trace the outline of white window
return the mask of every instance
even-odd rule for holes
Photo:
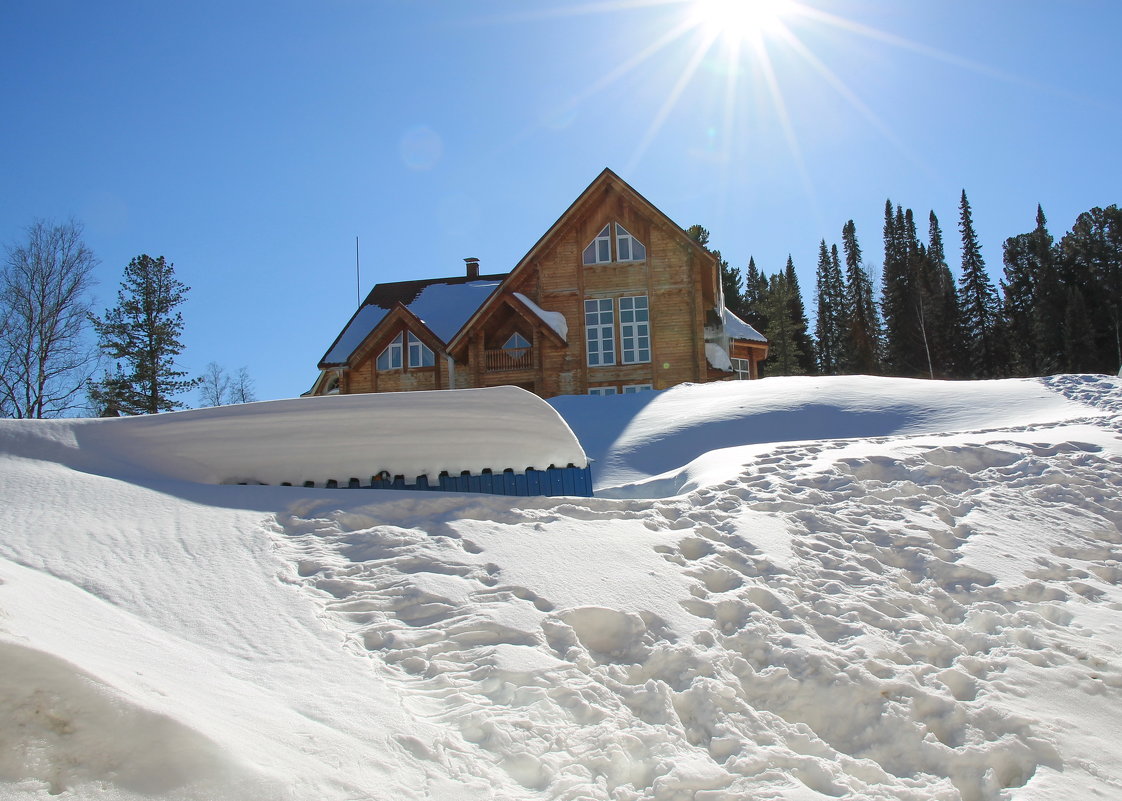
[[[623,394],[632,394],[647,391],[652,391],[654,387],[650,384],[637,384],[635,385],[626,385],[622,387]]]
[[[382,371],[401,369],[402,365],[403,346],[402,341],[404,335],[399,333],[379,355],[376,361],[376,366],[377,370]]]
[[[589,366],[615,365],[615,342],[613,301],[609,298],[585,300],[585,318],[587,353],[587,362]]]
[[[531,343],[523,336],[517,332],[513,332],[501,349],[512,362],[518,362],[528,353],[531,347]]]
[[[736,375],[736,380],[746,380],[750,379],[750,367],[748,359],[731,358],[732,369]]]
[[[617,261],[639,261],[644,260],[646,256],[644,245],[635,238],[618,223],[615,226],[616,235]]]
[[[636,296],[619,298],[620,331],[622,363],[627,364],[645,363],[651,360],[648,300],[646,296]]]
[[[615,395],[618,394],[616,386],[600,386],[598,387],[590,387],[588,391],[588,395],[605,396]]]
[[[411,332],[408,332],[408,363],[410,368],[427,367],[432,367],[435,363],[435,357],[433,351]]]
[[[590,265],[607,263],[611,262],[610,233],[610,226],[606,225],[592,242],[585,248],[583,256],[583,264]]]

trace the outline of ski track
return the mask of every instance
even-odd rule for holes
[[[846,440],[776,446],[732,479],[678,497],[638,499],[518,499],[448,496],[420,501],[396,493],[385,501],[339,510],[337,505],[313,501],[277,517],[275,540],[294,566],[290,580],[317,599],[325,624],[343,631],[351,648],[383,664],[409,708],[448,727],[446,742],[403,742],[417,758],[447,763],[446,751],[473,749],[510,776],[512,790],[495,787],[495,798],[710,800],[724,798],[1000,799],[1042,770],[1095,773],[1094,765],[1058,748],[1056,727],[1019,713],[1041,688],[1067,686],[1092,698],[1122,689],[1120,650],[1079,622],[1084,611],[1122,623],[1122,459],[1089,442],[1032,441],[1033,426],[970,433],[970,443],[931,447],[931,436],[872,439],[884,452],[863,457],[844,456]],[[523,586],[505,579],[501,549],[472,541],[477,526],[503,527],[514,538],[568,518],[575,527],[589,521],[635,521],[652,534],[656,553],[690,589],[681,602],[689,627],[656,614],[560,603],[545,586]],[[1085,422],[1122,435],[1122,397],[1115,382],[1066,375],[1043,383],[1100,414]],[[1046,543],[1048,556],[1029,561],[987,547],[987,530],[1014,524]],[[783,542],[760,532],[765,517],[787,531]],[[1122,790],[1118,774],[1099,773],[1096,786]]]

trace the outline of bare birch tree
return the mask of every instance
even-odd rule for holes
[[[0,273],[0,411],[4,416],[22,418],[58,417],[84,407],[86,382],[97,364],[98,351],[89,334],[94,269],[99,262],[82,240],[82,226],[73,220],[59,225],[38,219],[27,228],[25,241],[7,248],[7,257]]]

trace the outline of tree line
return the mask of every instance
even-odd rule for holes
[[[960,199],[958,227],[962,245],[958,279],[946,262],[941,224],[933,211],[928,214],[926,238],[919,235],[914,212],[886,200],[883,231],[884,254],[878,292],[851,219],[841,229],[841,247],[820,241],[814,291],[816,321],[812,332],[791,258],[782,272],[764,275],[751,258],[743,273],[718,256],[726,306],[769,339],[769,357],[761,366],[763,375],[864,374],[951,379],[978,379],[1089,372],[1117,374],[1122,364],[1122,211],[1116,205],[1085,211],[1058,241],[1050,234],[1043,209],[1038,205],[1034,230],[1004,240],[1002,276],[996,286],[989,276],[975,230],[971,206],[964,190]],[[686,232],[706,246],[709,232],[695,225]]]
[[[255,401],[252,380],[244,367],[232,376],[216,363],[209,363],[203,376],[191,377],[175,363],[182,350],[183,317],[179,309],[190,289],[175,277],[174,265],[161,256],[138,255],[125,268],[115,306],[96,316],[92,296],[97,259],[83,241],[80,222],[57,223],[39,220],[27,227],[25,239],[7,248],[6,259],[0,270],[0,417],[43,418],[85,414],[108,416],[156,413],[185,408],[181,395],[196,388],[205,406]]]

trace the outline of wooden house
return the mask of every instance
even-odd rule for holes
[[[480,274],[478,259],[466,259],[466,273],[456,277],[377,284],[320,361],[320,373],[309,394],[385,392],[515,385],[546,398],[562,394],[613,394],[665,388],[681,383],[758,377],[758,363],[767,356],[767,339],[724,308],[717,259],[611,170],[605,169],[508,273]]]

